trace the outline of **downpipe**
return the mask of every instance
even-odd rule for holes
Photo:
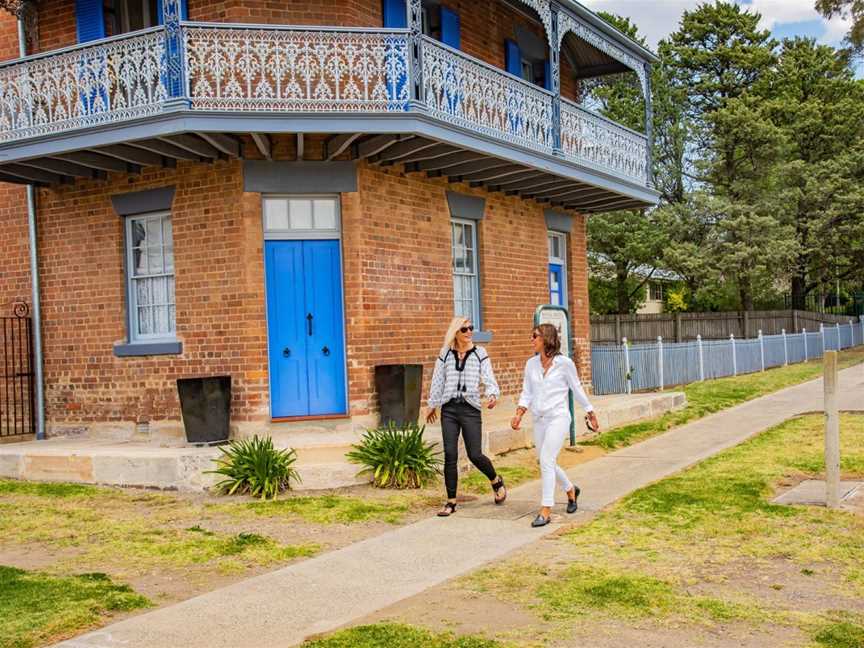
[[[36,440],[45,440],[45,418],[43,365],[41,319],[40,291],[38,261],[36,214],[36,194],[35,187],[29,183],[26,187],[28,222],[29,252],[31,287],[33,337],[36,426]],[[24,26],[24,16],[19,14],[17,28],[18,26],[19,53],[21,57],[26,56],[26,36]]]

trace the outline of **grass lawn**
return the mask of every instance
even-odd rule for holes
[[[0,648],[27,648],[69,636],[83,628],[94,626],[106,613],[135,610],[150,605],[148,599],[135,593],[128,586],[115,584],[103,573],[93,573],[64,577],[0,566]]]
[[[350,628],[321,639],[309,641],[303,644],[303,648],[397,648],[503,648],[503,644],[493,640],[469,636],[456,637],[451,633],[435,633],[419,628],[402,624],[383,623]]]
[[[687,396],[687,405],[682,409],[667,413],[657,418],[627,425],[610,430],[583,444],[588,445],[598,445],[606,449],[624,447],[697,419],[744,402],[822,376],[822,361],[813,361],[771,369],[761,372],[689,384],[680,388]],[[839,368],[843,369],[864,362],[864,347],[858,347],[839,352]]]
[[[832,648],[862,648],[864,638],[864,503],[856,510],[833,511],[820,507],[789,507],[769,503],[775,493],[822,471],[823,416],[809,415],[789,421],[685,471],[635,492],[588,523],[574,527],[560,536],[557,549],[539,563],[525,556],[474,574],[464,582],[471,593],[489,593],[533,614],[559,631],[580,627],[589,634],[592,624],[614,620],[626,626],[637,624],[724,626],[731,624],[792,629],[805,637],[804,645]],[[841,416],[843,478],[864,478],[864,415]]]
[[[303,558],[364,539],[423,514],[428,502],[368,488],[351,494],[287,495],[276,501],[261,502],[250,499],[184,495],[60,483],[40,483],[0,480],[0,648],[40,646],[109,622],[113,616],[149,605],[169,604]]]

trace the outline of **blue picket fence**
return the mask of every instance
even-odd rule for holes
[[[840,350],[864,344],[864,315],[857,321],[851,320],[848,324],[823,326],[817,331],[803,331],[799,333],[764,336],[760,335],[754,339],[697,340],[680,343],[668,343],[659,338],[656,343],[629,344],[625,341],[620,345],[593,345],[592,350],[592,381],[595,394],[618,394],[657,389],[728,376],[757,372],[769,368],[821,358],[825,350]]]

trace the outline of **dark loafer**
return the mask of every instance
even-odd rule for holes
[[[551,522],[551,517],[544,517],[538,514],[536,518],[532,521],[531,526],[535,528],[545,526]]]
[[[572,500],[568,498],[568,503],[565,511],[569,514],[577,513],[578,507],[577,501],[581,491],[578,486],[574,486],[574,497]]]

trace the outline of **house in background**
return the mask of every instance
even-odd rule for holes
[[[365,426],[375,415],[374,368],[377,364],[422,363],[428,378],[444,329],[454,312],[472,318],[490,352],[505,395],[518,393],[534,308],[548,302],[569,306],[576,345],[587,352],[589,336],[585,220],[592,212],[649,206],[658,200],[649,175],[651,135],[632,131],[578,106],[579,84],[585,78],[630,71],[639,79],[650,115],[650,67],[654,56],[575,2],[540,0],[349,0],[262,2],[255,0],[42,0],[8,3],[23,20],[4,12],[0,23],[0,229],[0,302],[33,302],[28,254],[36,246],[41,313],[32,350],[44,369],[44,413],[47,436],[74,432],[128,436],[145,429],[181,434],[176,378],[228,374],[233,380],[232,420],[235,434],[265,433],[323,418]],[[590,383],[589,353],[580,354],[582,379]],[[28,56],[19,59],[19,27]],[[36,241],[28,238],[28,218],[35,224]],[[29,209],[24,185],[35,187]]]
[[[675,272],[658,268],[640,267],[633,272],[638,276],[647,279],[645,286],[645,302],[636,310],[636,314],[660,314],[665,312],[665,305],[669,290],[673,290],[681,285],[681,277]]]

